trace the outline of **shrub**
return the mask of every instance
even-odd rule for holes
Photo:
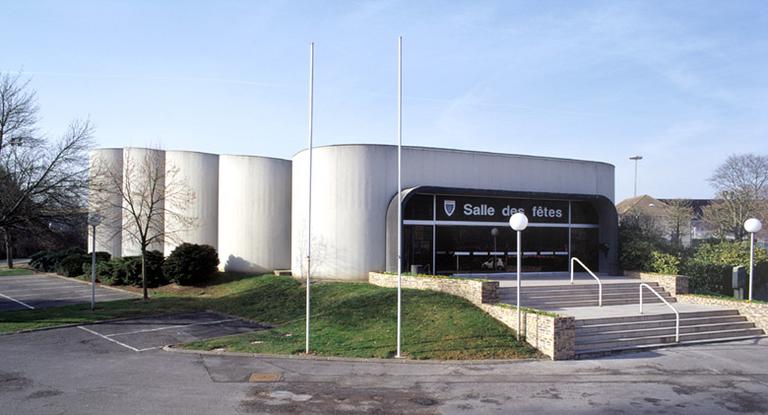
[[[82,255],[86,252],[80,248],[68,248],[68,249],[57,251],[42,251],[34,254],[31,258],[30,265],[38,271],[49,272],[58,272],[57,268],[66,257],[74,255]]]
[[[726,265],[735,266],[740,265],[748,267],[750,255],[750,245],[749,241],[709,241],[701,243],[697,246],[693,256],[693,260],[704,263],[722,264]],[[755,246],[755,263],[768,262],[768,255],[763,247]]]
[[[684,263],[681,268],[680,273],[689,277],[689,290],[693,293],[704,294],[733,295],[732,278],[732,266],[723,264],[715,264],[692,260]]]
[[[168,279],[180,285],[189,285],[201,282],[215,273],[219,262],[218,256],[216,250],[212,246],[184,243],[175,248],[166,260],[163,268],[164,272]]]
[[[650,257],[650,270],[659,273],[677,275],[679,270],[680,259],[673,255],[657,251],[652,251]]]
[[[83,264],[87,261],[88,257],[81,254],[70,254],[65,257],[59,261],[55,266],[55,270],[57,274],[62,275],[68,277],[76,277],[81,275],[83,268]]]
[[[168,281],[164,276],[162,267],[163,267],[164,258],[162,253],[158,251],[147,251],[145,255],[146,281],[148,287],[155,287],[168,283]],[[115,279],[122,279],[125,284],[140,287],[142,286],[141,267],[141,256],[133,256],[129,257],[123,257],[121,263],[119,271],[116,271]]]

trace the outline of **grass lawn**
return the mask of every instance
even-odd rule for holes
[[[202,350],[223,349],[231,351],[284,354],[295,354],[304,352],[304,287],[291,277],[223,275],[207,287],[165,287],[151,292],[151,301],[129,300],[102,303],[93,314],[86,305],[0,313],[0,332],[139,315],[210,309],[273,325],[275,328],[265,331],[192,343],[185,347]],[[516,341],[513,331],[489,316],[464,299],[430,291],[403,290],[403,351],[406,356],[417,359],[506,359],[540,357],[537,351],[528,345]],[[396,290],[363,283],[328,282],[313,285],[312,348],[317,355],[356,357],[392,357],[395,350]]]
[[[13,276],[26,275],[30,275],[34,273],[33,271],[28,269],[14,268],[15,269],[0,268],[0,277],[5,276]]]

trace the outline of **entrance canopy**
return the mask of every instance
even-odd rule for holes
[[[613,203],[605,196],[483,190],[423,186],[403,190],[403,270],[408,273],[415,264],[422,272],[431,274],[482,273],[515,272],[517,249],[515,235],[507,223],[513,213],[524,212],[531,222],[522,235],[522,272],[553,272],[568,271],[571,257],[576,256],[594,271],[615,275],[618,271],[617,250],[617,215]],[[397,195],[390,202],[387,214],[387,271],[396,272]]]

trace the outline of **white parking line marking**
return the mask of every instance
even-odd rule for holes
[[[222,323],[231,321],[235,321],[239,319],[231,318],[233,319],[227,319],[210,322],[195,323],[179,325],[168,326],[150,329],[146,329],[127,332],[117,333],[111,334],[105,335],[109,337],[116,336],[120,336],[134,334],[164,330],[176,328],[196,326],[203,325],[209,325]]]
[[[124,347],[135,352],[140,352],[140,350],[121,342],[110,338],[97,332],[81,326],[76,326],[79,328],[85,331],[95,335],[109,341]]]
[[[10,297],[0,293],[0,297],[4,298],[19,304],[29,309],[34,309],[36,308],[32,306],[23,302]]]

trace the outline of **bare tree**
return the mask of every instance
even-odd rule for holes
[[[85,208],[85,192],[87,188],[87,153],[92,144],[93,131],[89,121],[74,120],[58,140],[48,141],[40,135],[36,127],[38,109],[35,92],[29,89],[29,80],[21,80],[20,75],[0,74],[0,229],[4,238],[8,267],[12,268],[14,234],[18,233],[45,230],[51,222],[66,223]]]
[[[761,156],[753,154],[744,154],[729,156],[726,161],[715,170],[709,181],[715,189],[717,202],[704,209],[704,219],[716,228],[722,238],[730,235],[739,240],[743,239],[747,232],[743,228],[744,221],[750,217],[756,217],[764,221],[768,216],[768,156]]]
[[[665,200],[666,208],[666,220],[671,242],[676,245],[682,245],[683,241],[683,236],[685,233],[690,231],[690,226],[693,215],[693,209],[689,201],[680,199]]]
[[[179,169],[174,166],[166,166],[163,152],[155,148],[138,151],[127,151],[124,156],[122,166],[116,166],[96,160],[91,167],[90,195],[89,200],[91,212],[96,212],[106,219],[106,226],[126,236],[139,247],[142,260],[142,283],[144,299],[148,299],[146,276],[146,252],[154,245],[162,247],[163,241],[167,239],[178,242],[178,234],[197,225],[198,218],[185,214],[186,209],[195,199],[194,193],[184,179],[179,177]],[[117,210],[121,211],[122,215],[110,215]],[[134,152],[140,156],[134,158]],[[120,237],[116,234],[111,237]]]

